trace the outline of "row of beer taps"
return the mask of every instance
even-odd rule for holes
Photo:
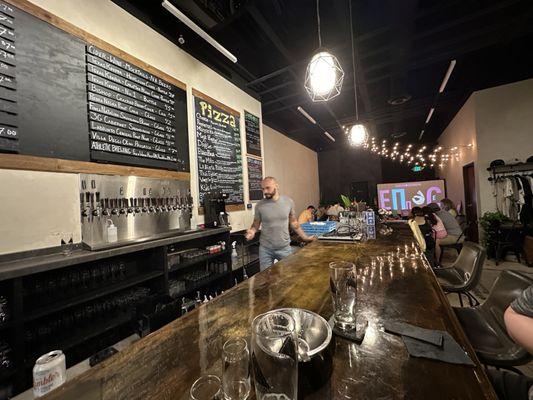
[[[176,196],[168,197],[140,197],[120,198],[100,198],[100,192],[80,192],[80,204],[82,217],[92,221],[95,218],[124,215],[125,216],[146,213],[151,213],[155,214],[176,211],[187,211],[190,213],[193,207],[193,199],[189,190],[183,196],[179,190]]]

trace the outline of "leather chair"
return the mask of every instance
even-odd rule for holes
[[[465,242],[462,246],[461,252],[452,266],[443,268],[436,268],[434,271],[441,286],[446,293],[457,293],[462,307],[463,303],[462,295],[466,295],[471,306],[479,304],[479,301],[470,293],[479,283],[486,255],[486,250],[478,244],[471,242]]]
[[[513,300],[517,298],[526,288],[533,284],[533,280],[519,273],[505,270],[500,275],[493,285],[488,297],[481,305],[471,308],[453,308],[464,330],[480,360],[483,364],[512,370],[521,373],[514,366],[523,365],[532,360],[533,356],[511,339],[507,332],[504,321],[504,312]]]

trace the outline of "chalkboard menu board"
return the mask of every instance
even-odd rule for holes
[[[19,144],[17,95],[16,69],[15,21],[14,8],[6,3],[0,1],[0,151],[17,153],[19,150]]]
[[[261,157],[261,149],[260,126],[260,122],[259,118],[252,114],[245,111],[245,126],[247,149],[247,153],[256,156]]]
[[[249,191],[250,201],[256,200],[260,200],[263,198],[263,194],[261,186],[261,182],[263,177],[262,166],[262,160],[258,158],[248,157],[247,158],[248,173]]]
[[[93,160],[115,161],[118,156],[129,163],[175,169],[184,161],[179,159],[176,144],[176,119],[175,110],[176,88],[168,82],[145,71],[136,66],[92,45],[88,45],[86,49],[87,71],[87,86],[91,156]]]
[[[228,194],[227,204],[240,204],[244,203],[242,169],[242,159],[240,135],[240,118],[239,113],[228,108],[208,97],[194,90],[195,122],[197,150],[198,171],[200,202],[202,202],[204,194],[214,191]]]

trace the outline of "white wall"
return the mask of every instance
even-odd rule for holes
[[[462,203],[464,208],[465,202],[463,176],[463,167],[473,162],[477,173],[477,163],[476,124],[475,117],[475,97],[471,96],[456,115],[439,138],[439,145],[447,148],[456,146],[459,147],[458,153],[459,153],[458,159],[451,157],[449,162],[445,167],[437,169],[439,177],[446,180],[447,197],[451,199],[456,204]],[[473,144],[472,148],[462,147],[469,144]]]
[[[480,216],[487,211],[495,211],[496,207],[491,185],[487,178],[491,175],[486,169],[493,159],[503,159],[507,164],[514,159],[524,162],[529,157],[533,155],[533,79],[527,80],[484,90],[475,93],[477,142],[478,146],[479,182]]]
[[[475,163],[478,206],[478,218],[488,211],[496,211],[495,199],[492,193],[492,187],[487,178],[491,175],[487,170],[492,160],[502,159],[507,163],[512,163],[516,159],[523,162],[533,154],[533,79],[527,80],[478,91],[472,95],[439,138],[439,144],[446,146],[456,146],[471,143],[475,146],[471,149],[461,149],[460,157],[458,161],[452,159],[448,165],[439,171],[439,175],[447,180],[449,197],[456,201],[460,199],[464,202],[462,167],[471,162]]]
[[[189,137],[191,168],[191,191],[197,203],[198,193],[194,120],[194,101],[191,91],[195,88],[241,113],[241,139],[243,154],[245,147],[244,124],[244,109],[261,118],[261,103],[182,50],[162,36],[109,0],[30,0],[36,5],[130,54],[187,84]],[[230,221],[234,230],[243,229],[251,224],[253,217],[251,210],[230,213]],[[192,222],[193,226],[204,221],[203,217],[199,217],[195,208]],[[245,200],[248,201],[247,192],[248,184],[246,170],[244,176]]]
[[[313,204],[317,207],[320,199],[318,169],[318,162],[317,153],[298,143],[264,124],[263,127],[264,163],[265,176],[272,176],[276,178],[280,186],[280,192],[294,199],[297,215],[309,205]]]
[[[0,170],[0,201],[2,212],[0,212],[0,254],[5,254],[43,248],[60,246],[62,238],[66,243],[72,238],[74,243],[79,243],[81,239],[80,208],[79,203],[79,180],[77,174],[8,170]]]

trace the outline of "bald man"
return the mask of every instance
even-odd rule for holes
[[[315,236],[307,236],[300,226],[296,218],[294,208],[294,203],[292,199],[279,193],[279,186],[275,178],[271,177],[267,177],[263,179],[261,184],[264,197],[256,206],[255,211],[254,221],[250,229],[248,229],[245,236],[247,240],[252,240],[261,226],[260,246],[259,250],[260,270],[263,271],[274,263],[290,255],[292,252],[290,245],[289,224],[303,241],[308,242],[315,240]]]

